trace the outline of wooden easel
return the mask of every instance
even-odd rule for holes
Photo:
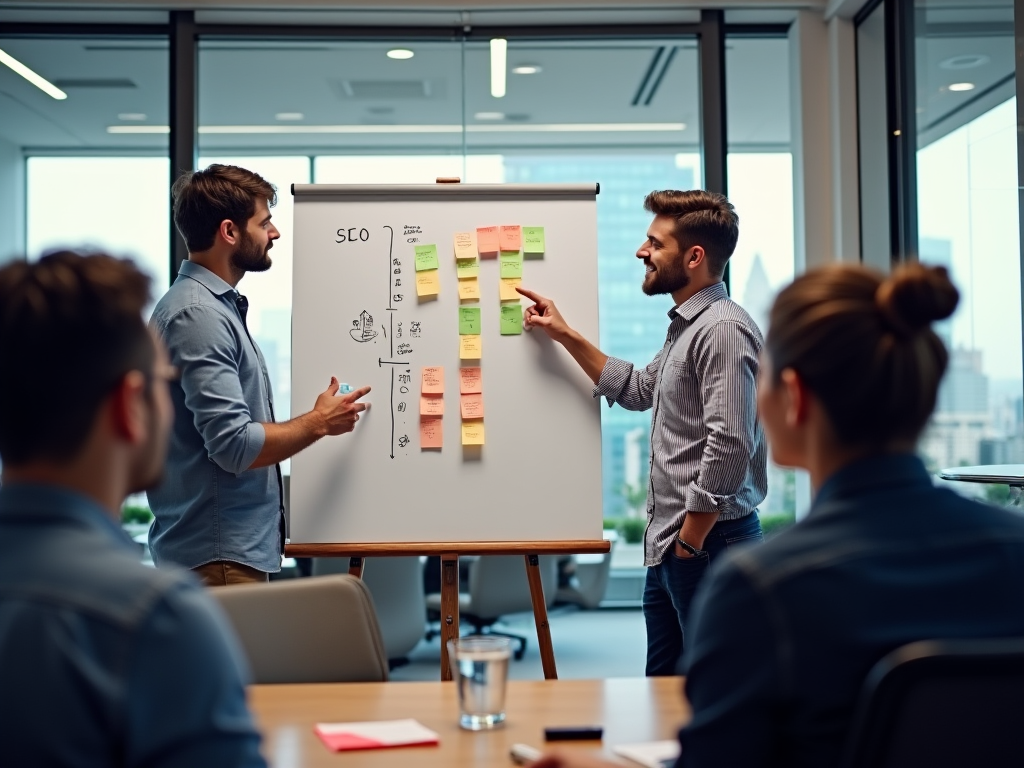
[[[458,560],[461,555],[524,555],[545,679],[558,679],[539,565],[539,555],[600,554],[610,552],[610,542],[603,540],[581,540],[552,542],[477,542],[409,544],[288,544],[285,554],[290,557],[349,557],[349,573],[357,577],[362,576],[365,557],[412,556],[441,556],[441,680],[452,681],[452,671],[447,652],[447,641],[459,637],[459,593]]]

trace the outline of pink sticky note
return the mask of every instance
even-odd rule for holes
[[[424,367],[422,370],[422,388],[421,390],[423,394],[443,394],[444,390],[443,371],[443,367],[439,366],[435,367]]]
[[[444,400],[443,395],[422,395],[420,402],[420,416],[442,416],[444,411]]]
[[[482,393],[482,378],[481,367],[464,367],[459,369],[460,381],[460,394]]]
[[[519,251],[521,248],[521,228],[518,224],[514,226],[501,226],[499,237],[499,249],[502,251]]]
[[[496,225],[492,227],[487,227],[477,228],[477,240],[478,250],[481,255],[486,254],[496,254],[499,250],[499,229]]]
[[[475,394],[461,394],[461,414],[463,419],[475,419],[484,417],[483,394],[477,393]]]
[[[420,445],[421,449],[434,448],[443,448],[443,430],[442,425],[443,419],[439,417],[425,417],[420,419]]]

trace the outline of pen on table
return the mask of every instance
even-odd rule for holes
[[[510,746],[510,756],[514,763],[518,765],[525,765],[539,760],[542,754],[538,749],[522,743],[517,743]]]

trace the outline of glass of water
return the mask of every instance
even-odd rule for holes
[[[471,635],[448,641],[447,647],[455,681],[458,688],[461,727],[470,730],[484,730],[500,726],[505,720],[505,694],[509,660],[511,655],[511,644],[508,638],[485,635]]]

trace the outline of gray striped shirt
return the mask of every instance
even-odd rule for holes
[[[645,566],[658,565],[680,530],[686,513],[720,513],[720,520],[738,519],[751,513],[767,494],[767,450],[763,431],[756,417],[756,380],[763,337],[749,314],[729,298],[723,282],[707,287],[668,312],[671,320],[663,349],[645,368],[637,370],[627,361],[610,357],[593,392],[629,410],[652,410],[650,476],[647,501],[648,524],[645,536]]]

